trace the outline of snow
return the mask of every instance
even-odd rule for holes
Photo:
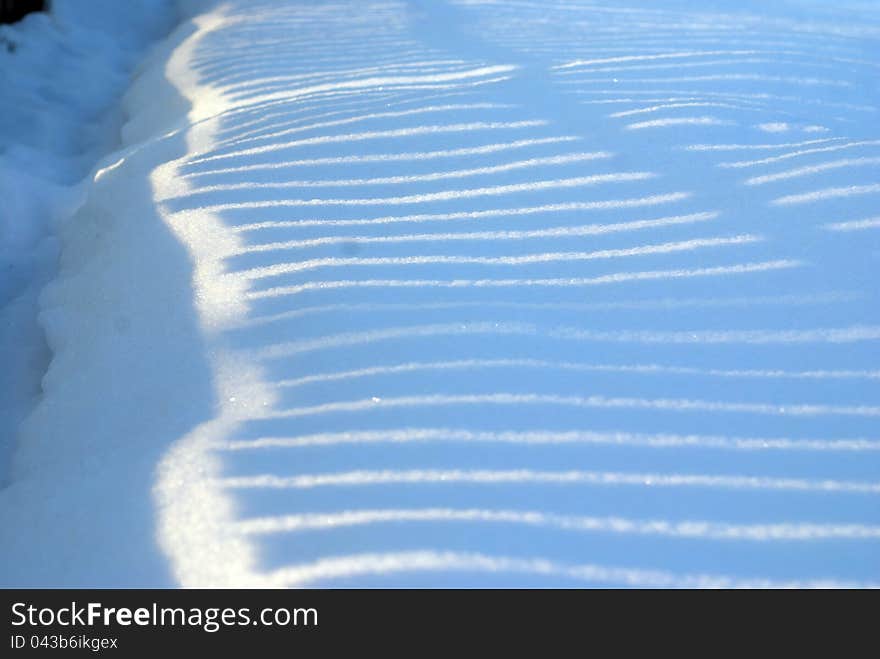
[[[34,404],[50,357],[37,319],[39,290],[53,277],[58,257],[57,226],[65,221],[82,201],[82,183],[99,157],[116,147],[123,117],[115,102],[128,85],[129,74],[149,41],[168,29],[169,8],[164,0],[135,1],[123,7],[108,0],[97,0],[86,5],[70,0],[54,0],[50,13],[32,13],[16,24],[0,26],[0,112],[4,118],[0,126],[0,258],[0,362],[5,366],[0,373],[0,482],[6,482],[16,428]]]
[[[12,30],[40,75],[11,75],[25,107],[41,106],[34,129],[3,138],[3,211],[30,221],[9,223],[2,244],[18,273],[2,301],[8,358],[6,428],[20,428],[7,485],[0,493],[4,585],[123,586],[875,586],[880,584],[878,293],[878,87],[880,12],[865,3],[651,2],[403,1],[307,2],[177,2],[178,27],[144,56],[149,37],[166,33],[176,11],[162,3],[140,2],[135,13],[107,1],[81,17],[58,1],[55,17],[31,17]],[[78,53],[59,71],[53,47]]]

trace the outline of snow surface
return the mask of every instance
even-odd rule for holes
[[[114,586],[831,586],[880,584],[878,286],[880,11],[871,3],[647,2],[412,1],[316,2],[179,2],[185,21],[146,58],[121,104],[120,148],[91,170],[73,216],[59,227],[60,271],[40,296],[40,322],[52,355],[38,406],[22,426],[9,485],[0,492],[2,584]],[[52,168],[34,159],[42,180]],[[24,185],[21,204],[37,203]]]
[[[39,291],[54,275],[59,253],[55,230],[81,204],[91,168],[99,157],[116,148],[124,117],[115,103],[129,84],[129,75],[149,41],[167,32],[174,17],[167,0],[140,0],[123,4],[110,0],[94,0],[86,4],[73,0],[53,0],[50,13],[32,13],[14,25],[0,25],[0,198],[0,365],[0,484],[7,480],[16,429],[35,403],[50,355],[37,320]]]

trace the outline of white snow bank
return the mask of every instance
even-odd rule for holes
[[[62,271],[43,296],[43,320],[54,355],[41,404],[25,427],[12,485],[0,494],[4,539],[4,583],[107,585],[396,585],[865,586],[880,583],[878,342],[880,323],[876,278],[878,18],[872,9],[717,2],[695,8],[690,4],[473,2],[236,2],[205,4],[154,53],[126,98],[125,148],[96,171],[81,209],[62,233]]]
[[[17,24],[0,26],[0,115],[0,260],[0,460],[0,483],[17,482],[3,491],[4,524],[3,532],[5,583],[63,583],[49,576],[69,568],[51,546],[77,545],[76,519],[58,510],[46,517],[52,501],[85,503],[88,497],[75,495],[85,489],[79,480],[68,486],[69,474],[44,472],[25,485],[22,466],[9,470],[16,451],[26,457],[30,451],[26,433],[19,438],[19,426],[38,398],[51,355],[44,332],[58,331],[52,323],[51,294],[38,303],[41,290],[57,274],[59,234],[70,233],[70,218],[85,201],[98,159],[120,145],[120,130],[127,116],[118,103],[146,46],[167,30],[175,19],[173,8],[166,0],[121,3],[54,0],[50,13],[31,14]],[[88,452],[71,455],[66,450],[72,429],[61,422],[43,436],[45,456],[53,456],[67,468],[88,459]],[[89,250],[95,250],[100,237],[82,225],[79,234]],[[44,515],[35,515],[32,506],[37,500]],[[69,261],[71,251],[69,243],[61,257]],[[38,322],[39,306],[47,316]],[[33,576],[45,570],[44,579]]]
[[[173,16],[168,0],[142,0],[131,2],[54,0],[50,13],[32,13],[16,24],[0,26],[0,149],[0,360],[0,465],[0,482],[5,482],[18,426],[35,401],[49,357],[37,320],[37,294],[54,273],[59,250],[53,234],[82,201],[82,182],[99,157],[116,147],[123,118],[116,102],[128,84],[130,73],[145,46],[168,28]]]

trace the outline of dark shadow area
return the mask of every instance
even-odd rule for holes
[[[29,13],[44,11],[48,8],[45,0],[0,0],[0,24],[10,23],[14,23],[20,20]]]

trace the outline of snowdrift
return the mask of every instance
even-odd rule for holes
[[[4,554],[2,582],[35,585],[337,586],[868,586],[880,584],[879,310],[876,281],[880,152],[877,130],[880,13],[865,3],[663,3],[412,2],[266,2],[183,3],[188,18],[146,61],[124,101],[123,149],[104,160],[89,179],[82,206],[61,233],[62,266],[41,297],[41,321],[53,354],[39,406],[23,426],[10,486],[0,493]]]

